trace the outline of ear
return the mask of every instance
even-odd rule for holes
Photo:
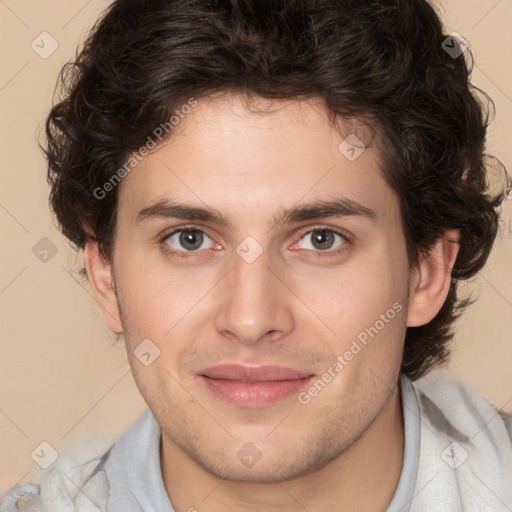
[[[111,330],[117,333],[122,333],[123,331],[120,317],[119,306],[114,284],[111,264],[101,253],[99,249],[99,243],[95,240],[88,240],[85,247],[84,254],[85,265],[93,293],[99,305],[106,323]]]
[[[455,229],[446,231],[429,252],[423,256],[418,266],[412,273],[410,289],[407,322],[407,327],[412,327],[424,325],[431,321],[437,314],[445,302],[451,284],[451,273],[459,248],[460,231]]]

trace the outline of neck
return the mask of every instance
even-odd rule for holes
[[[312,473],[281,483],[270,484],[238,482],[220,479],[198,465],[163,433],[161,448],[161,468],[165,487],[176,512],[216,512],[224,510],[245,512],[256,510],[293,512],[305,510],[309,512],[330,512],[348,510],[355,512],[371,510],[385,512],[392,499],[400,477],[403,462],[404,440],[403,417],[399,386],[397,386],[378,415],[358,439],[339,456]]]

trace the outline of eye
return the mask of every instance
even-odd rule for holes
[[[310,230],[303,235],[300,240],[305,239],[307,243],[301,248],[305,249],[324,252],[328,251],[336,253],[340,252],[332,249],[342,248],[343,250],[348,241],[344,235],[334,230],[326,228],[320,228],[318,229]]]
[[[216,245],[207,234],[197,228],[179,228],[164,237],[162,241],[173,249],[178,253],[195,252],[201,249],[206,249],[214,247]],[[210,240],[210,244],[205,246],[203,245]],[[180,256],[187,256],[184,254],[177,254]]]

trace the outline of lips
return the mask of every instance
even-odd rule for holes
[[[201,375],[214,379],[230,380],[248,383],[267,382],[275,381],[296,380],[312,376],[312,374],[284,367],[276,366],[269,366],[251,367],[232,364],[223,364],[205,370],[200,372]]]
[[[315,376],[310,373],[284,367],[272,366],[249,367],[233,364],[224,364],[204,370],[198,373],[199,380],[203,382],[207,391],[217,399],[242,407],[254,408],[268,406],[284,400],[308,385]]]

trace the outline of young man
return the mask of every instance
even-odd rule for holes
[[[437,15],[424,0],[361,1],[251,0],[118,0],[111,5],[64,78],[67,94],[51,111],[47,125],[51,203],[64,234],[85,253],[87,276],[109,328],[123,337],[134,378],[149,408],[111,448],[95,452],[84,449],[60,458],[39,483],[19,485],[4,496],[1,510],[145,512],[287,511],[503,511],[512,509],[512,420],[441,367],[448,357],[453,321],[466,304],[457,297],[457,281],[475,275],[486,262],[498,229],[498,208],[504,195],[492,196],[486,186],[484,158],[486,117],[470,86],[465,44],[444,33]]]

